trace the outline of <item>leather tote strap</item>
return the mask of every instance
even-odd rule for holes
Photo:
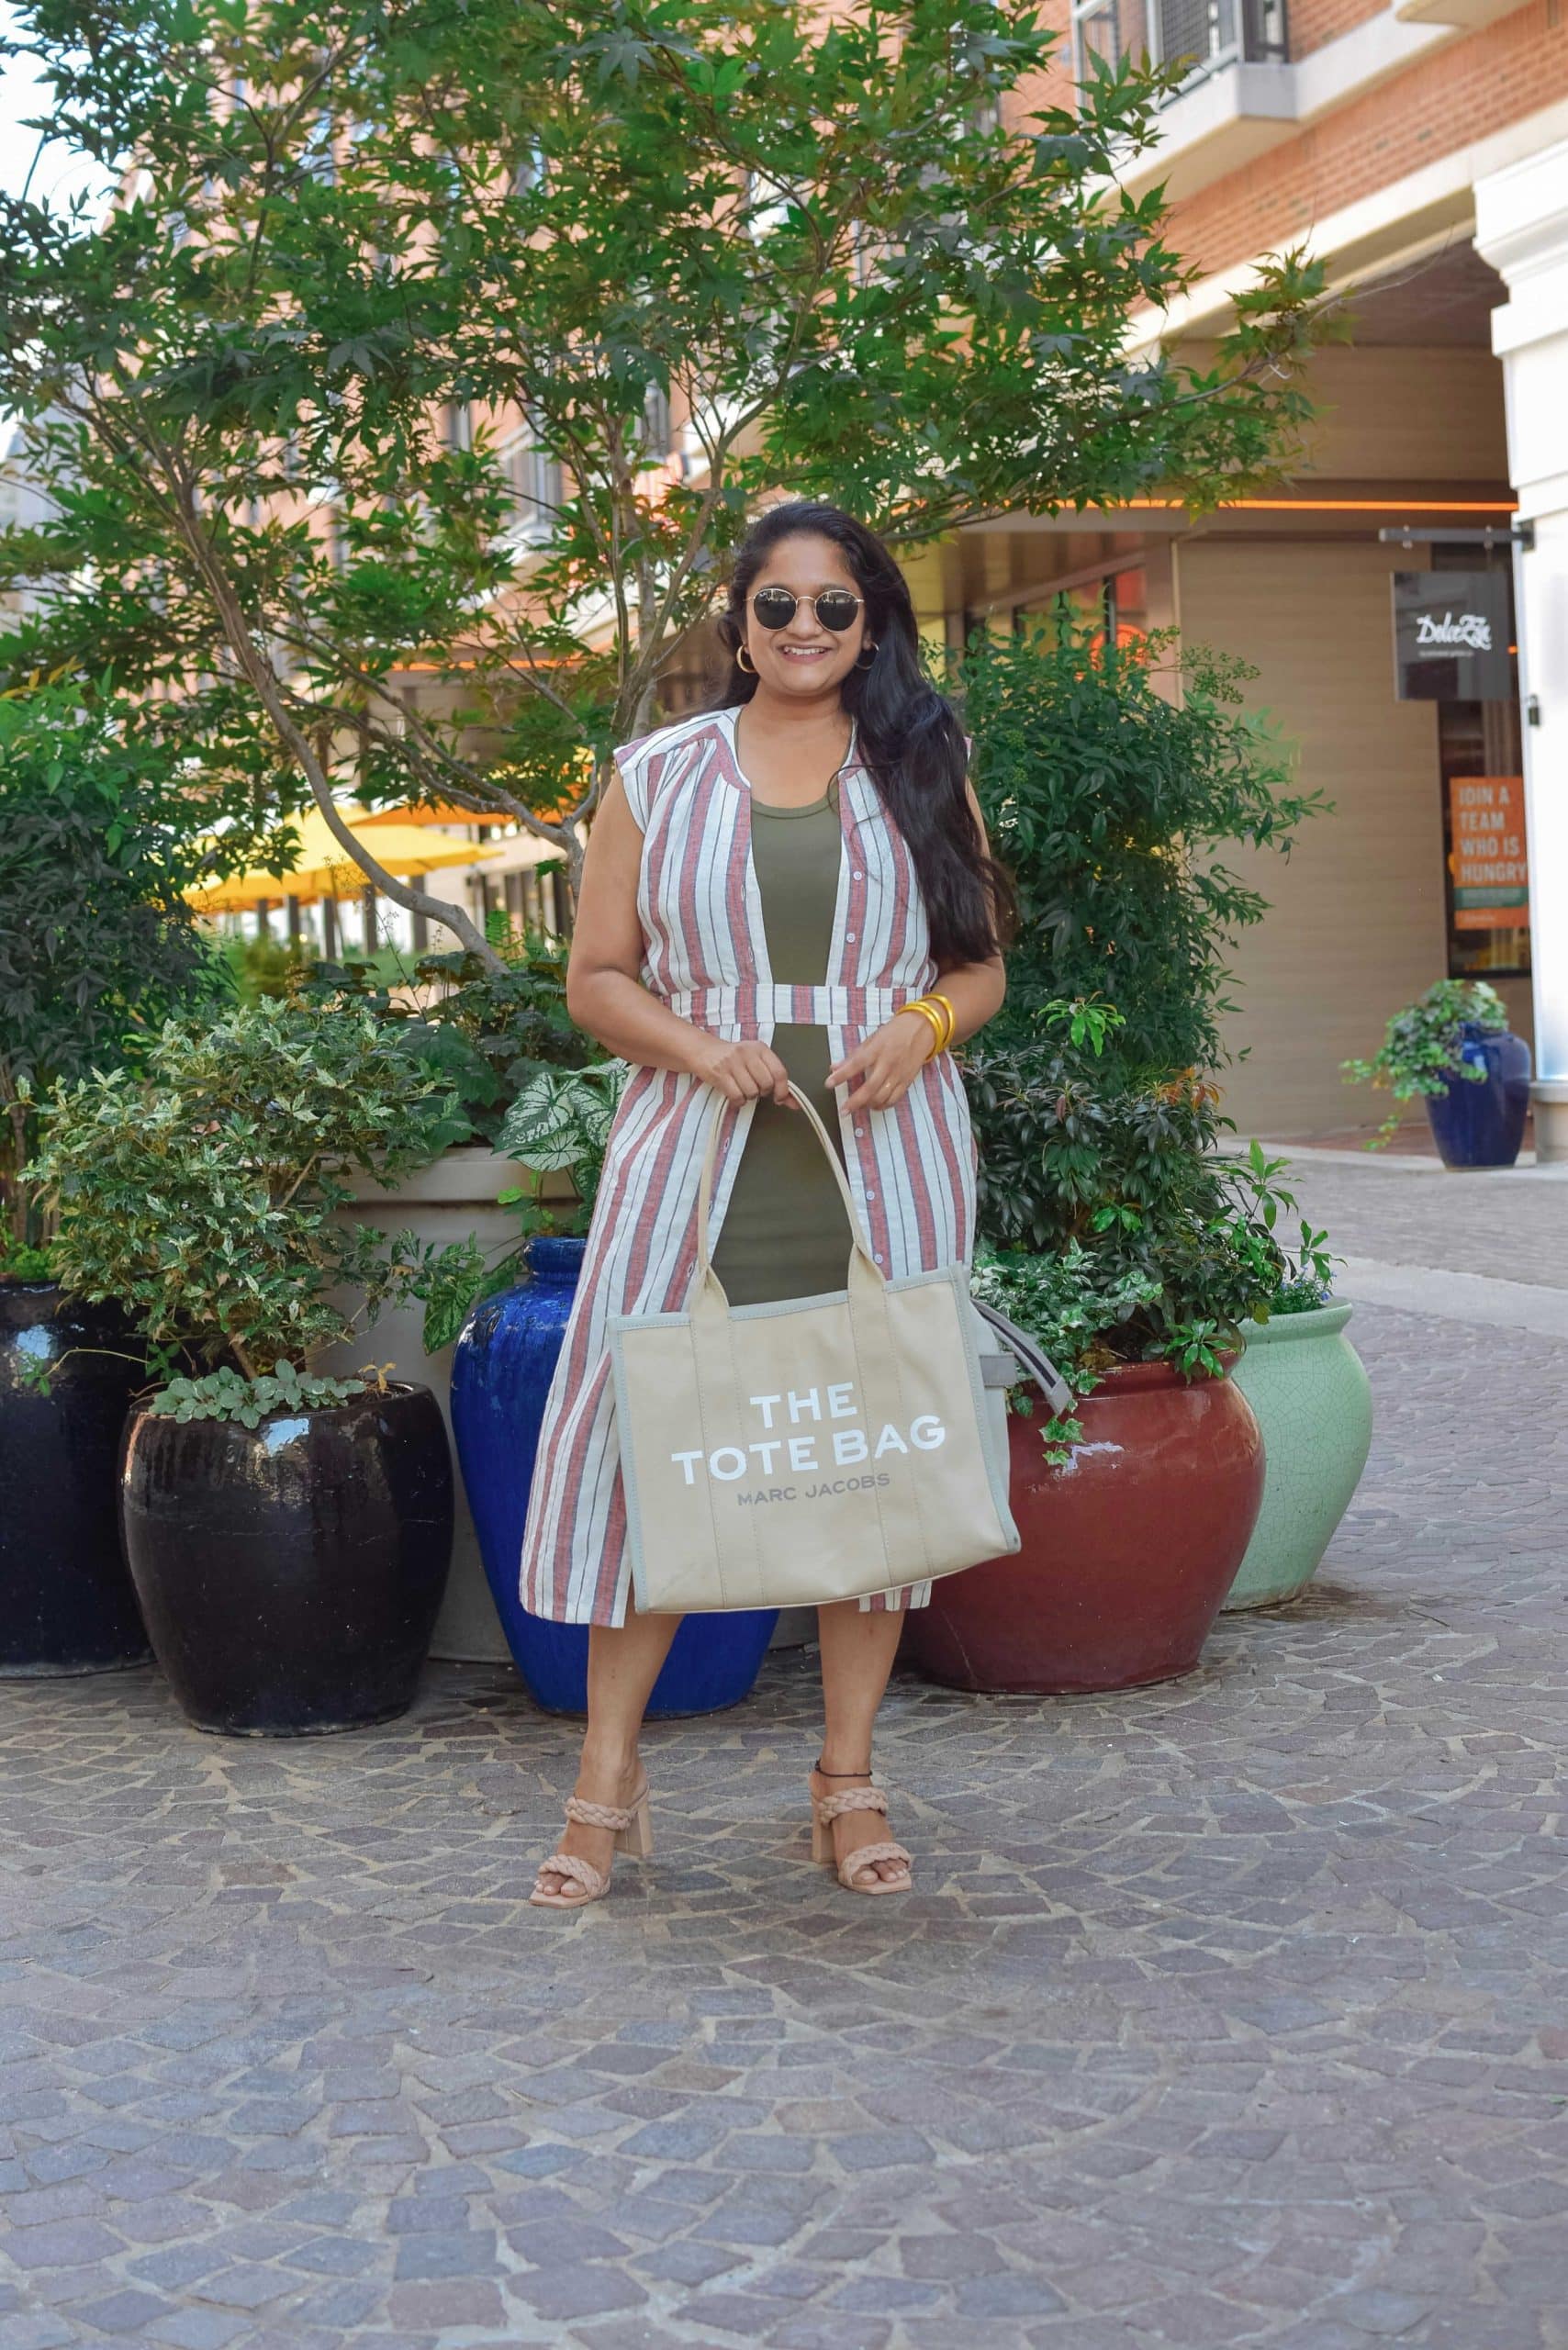
[[[1034,1379],[1050,1405],[1054,1417],[1070,1416],[1075,1403],[1073,1392],[1060,1372],[1038,1345],[997,1308],[973,1296],[970,1300],[979,1315],[1002,1337],[1026,1373]]]

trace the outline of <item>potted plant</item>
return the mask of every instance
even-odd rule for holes
[[[569,1316],[610,1129],[628,1072],[625,1063],[611,1061],[576,1071],[543,1070],[525,1088],[500,1127],[498,1143],[532,1170],[526,1189],[504,1196],[521,1214],[522,1246],[498,1266],[472,1265],[470,1277],[483,1292],[456,1340],[450,1404],[459,1459],[495,1606],[519,1669],[537,1702],[552,1712],[585,1712],[588,1628],[536,1618],[521,1606],[519,1579],[523,1531],[543,1407]],[[738,1702],[750,1693],[778,1617],[772,1610],[689,1617],[681,1624],[651,1696],[648,1712],[655,1717],[709,1712]],[[547,1203],[542,1186],[552,1172],[568,1179],[572,1195],[567,1203]],[[431,1344],[442,1337],[451,1325],[432,1300]],[[453,1284],[444,1314],[461,1302],[461,1290]]]
[[[1430,1127],[1444,1165],[1461,1169],[1511,1167],[1518,1155],[1529,1105],[1531,1058],[1528,1042],[1509,1031],[1507,1011],[1496,990],[1481,979],[1445,979],[1390,1018],[1382,1046],[1371,1060],[1350,1059],[1341,1064],[1347,1081],[1365,1082],[1390,1091],[1397,1102],[1424,1097]],[[1370,1140],[1368,1148],[1384,1147],[1398,1128],[1398,1113],[1394,1112]]]
[[[1118,1018],[1106,1006],[1047,1005],[1030,1045],[974,1050],[965,1069],[982,1151],[981,1232],[972,1285],[1040,1342],[1080,1394],[1072,1420],[1041,1423],[1020,1390],[1011,1425],[1013,1511],[1023,1539],[1020,1552],[939,1582],[929,1607],[912,1613],[902,1646],[916,1668],[950,1685],[998,1692],[1070,1693],[1133,1687],[1193,1670],[1246,1550],[1262,1498],[1264,1460],[1259,1425],[1232,1374],[1246,1319],[1263,1308],[1282,1262],[1263,1214],[1269,1190],[1249,1161],[1225,1158],[1214,1090],[1190,1076],[1142,1087],[1124,1086],[1101,1067],[1101,1048]]]
[[[1270,1280],[1266,1303],[1240,1326],[1246,1349],[1234,1375],[1262,1430],[1266,1461],[1262,1505],[1247,1550],[1224,1606],[1232,1610],[1275,1605],[1299,1597],[1316,1572],[1364,1471],[1372,1432],[1372,1394],[1367,1374],[1345,1331],[1353,1308],[1335,1300],[1326,1236],[1303,1221],[1297,1246],[1276,1271],[1269,1260],[1260,1269]],[[1269,1191],[1284,1162],[1267,1159],[1254,1142],[1250,1165],[1260,1180],[1267,1228],[1271,1232],[1274,1201]]]
[[[533,930],[519,936],[504,918],[491,917],[490,940],[502,962],[493,968],[470,953],[419,957],[398,981],[376,976],[362,960],[315,964],[298,990],[303,1002],[370,1014],[420,1064],[446,1081],[456,1107],[442,1150],[385,1188],[373,1175],[353,1176],[342,1214],[390,1235],[407,1229],[432,1249],[471,1249],[487,1262],[515,1251],[519,1233],[512,1206],[502,1198],[528,1181],[528,1173],[498,1142],[509,1108],[531,1080],[546,1069],[574,1069],[603,1059],[602,1049],[574,1025],[565,1009],[565,957],[560,944]],[[456,1494],[452,1568],[431,1647],[436,1656],[476,1661],[504,1661],[510,1650],[494,1607],[467,1501],[461,1487]],[[453,1338],[463,1316],[447,1322],[444,1339],[431,1345],[427,1335],[443,1317],[427,1318],[418,1299],[409,1295],[383,1302],[373,1331],[376,1354],[399,1377],[430,1386],[448,1421]],[[357,1364],[356,1339],[323,1352],[321,1368],[344,1372]]]
[[[210,1023],[167,1023],[138,1074],[118,1069],[55,1090],[37,1174],[57,1202],[60,1275],[84,1299],[117,1302],[145,1329],[159,1382],[129,1424],[123,1472],[123,1523],[129,1562],[157,1658],[188,1718],[207,1730],[281,1735],[355,1727],[400,1713],[410,1702],[444,1584],[451,1542],[452,1474],[445,1429],[431,1392],[363,1370],[349,1378],[320,1374],[320,1351],[352,1335],[339,1299],[346,1289],[375,1306],[444,1278],[442,1257],[403,1234],[391,1240],[339,1215],[355,1174],[391,1183],[438,1148],[452,1114],[448,1089],[366,1017],[263,1001]]]
[[[131,1394],[145,1375],[131,1326],[113,1304],[91,1304],[62,1286],[48,1203],[26,1171],[39,1146],[39,1101],[58,1081],[137,1062],[164,1013],[213,990],[218,973],[179,894],[182,798],[158,749],[110,699],[86,705],[74,688],[42,686],[0,697],[0,1677],[78,1673],[121,1668],[147,1658],[147,1639],[120,1545],[118,1503],[118,1450]]]

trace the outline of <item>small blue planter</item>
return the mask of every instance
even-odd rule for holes
[[[489,1587],[512,1655],[536,1703],[551,1712],[582,1715],[587,1705],[588,1627],[547,1622],[523,1609],[519,1594],[519,1567],[528,1501],[546,1393],[558,1358],[586,1245],[582,1239],[534,1237],[528,1245],[529,1280],[478,1304],[456,1343],[452,1376],[451,1414],[459,1460]],[[704,1714],[734,1706],[750,1695],[777,1618],[777,1611],[689,1616],[680,1627],[649,1702],[650,1718]]]
[[[1429,1122],[1443,1163],[1453,1168],[1468,1169],[1512,1166],[1518,1154],[1529,1100],[1531,1057],[1527,1042],[1510,1032],[1488,1031],[1468,1022],[1462,1028],[1461,1059],[1486,1071],[1483,1080],[1455,1077],[1442,1095],[1426,1097]]]

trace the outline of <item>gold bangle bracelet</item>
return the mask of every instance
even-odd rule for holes
[[[934,1042],[927,1058],[932,1058],[943,1048],[943,1025],[940,1014],[929,1004],[918,998],[898,1008],[901,1013],[913,1012],[921,1015],[930,1026]]]
[[[946,1015],[946,1028],[944,1048],[951,1045],[957,1025],[956,1013],[950,1000],[944,995],[932,991],[925,1000],[942,1007]]]
[[[941,999],[929,995],[920,1000],[924,1007],[930,1012],[938,1024],[938,1050],[946,1049],[951,1038],[954,1024],[949,1009]]]
[[[946,1050],[950,1042],[956,1024],[951,1006],[945,998],[928,994],[914,1001],[914,1006],[926,1013],[935,1024],[937,1039],[936,1051]]]

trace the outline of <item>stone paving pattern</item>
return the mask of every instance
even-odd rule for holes
[[[1282,1179],[1298,1196],[1303,1213],[1328,1232],[1335,1253],[1389,1264],[1445,1270],[1545,1287],[1568,1289],[1568,1165],[1544,1169],[1448,1171],[1435,1159],[1420,1173],[1359,1150],[1300,1158]],[[1288,1158],[1290,1145],[1270,1147]]]
[[[856,1899],[809,1865],[802,1781],[814,1747],[812,1660],[775,1655],[747,1708],[649,1734],[658,1854],[645,1872],[621,1861],[609,1901],[566,1919],[521,1899],[572,1775],[573,1738],[494,1669],[435,1668],[413,1717],[369,1735],[296,1744],[227,1743],[185,1729],[152,1673],[0,1689],[0,2342],[8,2350],[130,2340],[183,2350],[450,2350],[487,2344],[790,2350],[1155,2350],[1260,2344],[1271,2350],[1562,2350],[1568,2344],[1568,1961],[1562,1828],[1564,1349],[1530,1337],[1368,1311],[1354,1326],[1374,1376],[1381,1426],[1370,1473],[1315,1593],[1292,1609],[1222,1620],[1196,1676],[1117,1699],[988,1702],[897,1680],[879,1753],[919,1876],[909,1899]]]

